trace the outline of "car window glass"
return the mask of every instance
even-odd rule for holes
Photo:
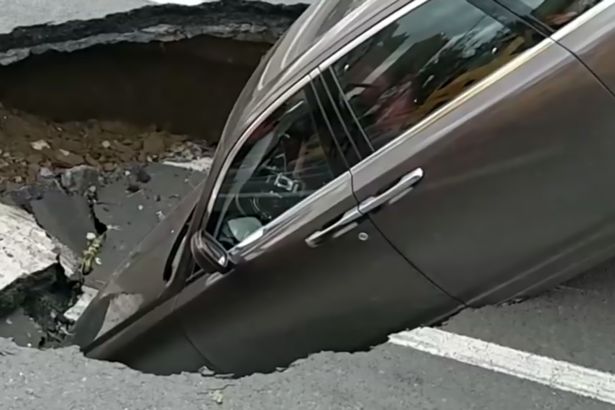
[[[497,13],[490,14],[472,4],[471,0],[430,0],[376,34],[336,62],[332,68],[336,75],[345,97],[373,148],[379,148],[470,87],[511,60],[520,53],[541,41],[543,37],[531,29],[514,16],[497,6]]]
[[[558,29],[569,23],[585,12],[601,2],[603,0],[512,0],[519,1],[530,8],[530,12],[533,17],[546,24],[553,29]]]
[[[308,102],[307,91],[301,91],[291,97],[258,126],[238,152],[225,176],[206,229],[228,249],[232,248],[250,235],[311,194],[325,185],[342,172],[342,166],[330,158],[335,158],[335,149],[328,133],[322,128],[325,122],[320,117],[320,111]]]

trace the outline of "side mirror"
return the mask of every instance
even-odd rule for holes
[[[208,273],[227,273],[233,266],[228,253],[224,247],[211,235],[204,230],[200,230],[199,232],[195,233],[191,239],[191,252],[198,266]]]

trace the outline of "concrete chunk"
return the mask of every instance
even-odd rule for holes
[[[82,289],[82,293],[79,297],[76,303],[68,310],[64,313],[64,317],[74,322],[78,320],[85,310],[96,296],[98,292],[98,290],[85,286]]]
[[[68,195],[59,189],[47,191],[40,199],[35,200],[30,203],[34,215],[41,226],[76,254],[80,255],[83,250],[87,247],[87,234],[96,230],[87,199],[81,196],[73,195]]]
[[[57,263],[58,256],[54,242],[36,222],[32,216],[20,209],[2,204],[0,204],[0,290],[4,289],[17,280],[31,274],[45,270]]]

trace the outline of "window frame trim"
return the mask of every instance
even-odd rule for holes
[[[207,215],[207,221],[201,221],[201,229],[204,229],[209,221],[215,202],[219,195],[222,184],[235,158],[248,139],[261,123],[264,121],[289,98],[306,87],[310,85],[318,98],[329,98],[329,96],[323,96],[318,93],[314,83],[321,74],[320,70],[316,68],[290,86],[281,94],[265,109],[258,115],[233,146],[226,158],[215,182],[208,200],[205,215]],[[332,184],[339,184],[338,180],[350,171],[350,166],[346,165],[346,170],[342,173],[314,192],[288,209],[268,223],[228,250],[229,254],[235,256],[240,255],[246,248],[255,243],[263,236],[270,226],[275,226],[277,221],[289,214],[295,209],[299,207],[311,198],[331,189]],[[319,103],[318,109],[326,120],[331,114],[323,110]],[[337,150],[339,145],[338,137],[332,130],[330,135],[334,140]],[[339,155],[344,156],[341,151]]]
[[[361,159],[351,170],[375,154],[385,150],[389,147],[395,145],[397,141],[406,138],[410,138],[421,129],[444,116],[475,94],[486,88],[518,67],[521,63],[529,60],[532,56],[553,43],[557,43],[554,35],[565,29],[595,9],[595,7],[550,36],[538,30],[523,18],[506,7],[497,0],[486,0],[517,18],[531,29],[544,37],[541,41],[521,53],[512,60],[497,69],[458,95],[450,101],[426,116],[413,126],[402,131],[399,135]],[[332,66],[347,54],[392,23],[404,17],[431,0],[417,0],[398,9],[381,21],[369,29],[362,35],[357,37],[345,45],[331,56],[318,65],[321,72],[330,71],[334,77],[338,80]],[[467,0],[471,5],[480,9],[472,0]],[[602,4],[610,2],[615,3],[615,0],[603,0]],[[363,129],[359,122],[358,126]],[[350,111],[353,108],[349,106]],[[365,35],[370,32],[369,36]]]
[[[319,64],[318,67],[319,72],[324,72],[336,62],[364,42],[388,26],[392,23],[408,14],[415,9],[429,2],[431,0],[415,0],[397,9],[387,16],[369,28],[352,40],[343,46],[338,50]]]

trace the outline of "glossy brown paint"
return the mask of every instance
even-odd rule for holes
[[[574,31],[555,42],[548,39],[480,83],[408,132],[266,226],[261,236],[238,246],[231,253],[237,267],[227,275],[203,276],[182,289],[183,281],[192,267],[189,252],[184,253],[183,271],[167,284],[159,279],[177,234],[200,196],[190,234],[194,233],[208,217],[208,207],[216,193],[216,185],[247,129],[298,82],[319,66],[325,70],[336,53],[386,16],[413,1],[365,0],[365,10],[339,10],[346,17],[320,37],[300,36],[302,26],[321,24],[314,5],[255,74],[229,119],[208,180],[163,227],[158,228],[81,319],[80,328],[98,333],[108,309],[105,295],[133,294],[146,295],[136,312],[120,312],[120,325],[93,342],[85,330],[80,331],[86,353],[96,358],[122,361],[138,369],[163,373],[193,370],[205,364],[218,371],[238,374],[270,370],[318,350],[355,350],[382,341],[389,332],[442,319],[461,307],[448,293],[469,303],[497,302],[575,274],[605,258],[615,255],[615,196],[610,188],[615,162],[610,160],[615,148],[615,101],[605,87],[566,47],[578,54],[608,84],[613,84],[610,61],[602,48],[612,49],[612,24],[597,26],[614,20],[615,1],[605,0],[606,21],[594,15],[580,18],[575,25],[596,35],[573,37]],[[422,182],[395,203],[359,219],[347,232],[314,248],[307,246],[305,239],[420,166],[425,172]]]
[[[174,211],[146,238],[117,271],[113,273],[107,285],[97,296],[83,314],[74,329],[75,337],[73,342],[81,346],[89,357],[123,362],[136,368],[157,373],[167,373],[198,368],[204,360],[183,335],[175,318],[171,316],[174,302],[174,292],[169,291],[170,282],[164,280],[168,260],[185,224],[199,199],[203,184],[183,199]]]
[[[587,18],[580,18],[569,27],[554,35],[554,39],[577,56],[611,91],[615,93],[615,60],[613,56],[615,52],[615,7],[607,3],[599,4],[596,8],[598,12]]]
[[[235,251],[235,257],[240,259],[234,271],[208,287],[204,279],[193,284],[179,296],[175,313],[180,317],[189,338],[216,370],[238,374],[256,371],[270,371],[315,351],[355,349],[382,341],[393,330],[422,323],[445,316],[457,308],[458,304],[431,284],[390,247],[388,243],[367,219],[361,220],[351,231],[316,248],[306,246],[305,238],[356,205],[350,182],[350,176],[347,172],[318,194],[305,201],[271,225],[257,242]]]
[[[353,182],[360,201],[410,170],[419,166],[425,170],[425,178],[415,190],[392,206],[371,215],[372,220],[402,253],[445,290],[468,303],[493,302],[508,298],[550,279],[579,272],[592,259],[613,253],[615,241],[615,196],[610,193],[615,167],[612,155],[615,149],[615,105],[612,97],[583,65],[559,45],[548,40],[521,64],[504,74],[487,79],[486,83],[397,141],[353,169]]]

